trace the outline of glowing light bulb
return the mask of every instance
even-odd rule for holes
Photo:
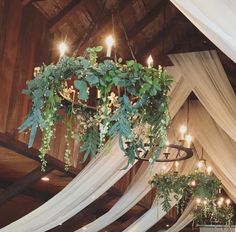
[[[221,201],[223,203],[224,202],[224,198],[222,197],[218,200]]]
[[[112,45],[113,47],[114,42],[113,38],[110,34],[106,39],[107,48],[107,52],[106,56],[109,57],[111,57]]]
[[[59,44],[59,47],[60,57],[63,57],[65,53],[68,49],[68,47],[66,43],[62,42]]]
[[[192,136],[191,135],[187,135],[186,134],[185,139],[187,143],[187,147],[190,148],[192,141]]]
[[[197,164],[198,169],[201,170],[204,166],[204,161],[202,160],[200,160]]]
[[[166,147],[165,152],[168,153],[169,151],[169,147],[168,147],[170,143],[168,142],[170,141],[166,141]]]
[[[205,199],[203,202],[204,205],[207,205],[207,201]]]
[[[153,59],[151,55],[150,54],[147,60],[148,68],[154,67],[153,66]]]
[[[219,200],[217,203],[218,206],[221,207],[223,203],[223,202]]]
[[[187,130],[186,126],[182,125],[180,128],[180,132],[181,138],[179,139],[184,140],[184,137]]]
[[[232,200],[228,199],[224,202],[226,202],[227,206],[229,206],[231,202],[231,201]]]
[[[201,199],[199,198],[197,198],[196,201],[197,204],[200,204],[201,203]]]
[[[209,167],[208,165],[207,170],[208,175],[210,175],[212,171],[212,167],[210,165]]]
[[[196,181],[194,180],[189,184],[192,186],[196,186]]]

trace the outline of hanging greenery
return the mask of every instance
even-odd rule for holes
[[[133,60],[128,61],[124,64],[120,63],[116,63],[111,60],[97,61],[97,53],[101,51],[103,47],[95,47],[93,48],[87,48],[87,57],[62,57],[57,64],[44,65],[35,70],[35,78],[27,83],[27,89],[23,90],[23,93],[29,96],[32,101],[32,108],[24,123],[19,127],[20,133],[30,128],[29,148],[33,145],[37,129],[42,130],[42,142],[40,150],[40,158],[42,162],[42,170],[45,170],[46,163],[45,155],[50,149],[50,143],[53,137],[56,136],[55,125],[58,121],[65,121],[67,129],[65,134],[66,144],[65,158],[66,168],[70,167],[70,143],[71,139],[77,139],[82,143],[81,150],[84,154],[84,162],[90,155],[94,157],[110,137],[118,136],[120,146],[128,158],[128,164],[133,164],[135,160],[136,152],[144,149],[144,140],[146,144],[150,136],[153,137],[151,146],[155,146],[160,147],[164,146],[166,138],[166,128],[169,122],[168,107],[168,98],[167,94],[172,80],[160,66],[157,69],[149,67],[145,67]],[[95,88],[101,96],[97,101],[96,107],[88,107],[88,102],[91,88]],[[141,132],[135,128],[141,126],[146,128],[145,133]],[[71,104],[65,104],[65,99],[72,99]],[[129,144],[125,146],[123,141],[129,141]],[[154,153],[152,157],[156,157]]]
[[[197,204],[197,205],[193,211],[194,220],[194,224],[199,225],[207,225],[211,224],[216,225],[225,225],[229,226],[232,225],[232,220],[234,215],[234,211],[233,207],[229,204],[222,203],[221,205],[218,205],[216,200],[212,200],[210,201],[206,201],[202,204]]]
[[[203,172],[197,171],[188,175],[179,175],[177,172],[171,171],[161,175],[155,175],[151,181],[151,183],[156,189],[156,194],[157,198],[162,200],[162,207],[167,213],[171,208],[170,200],[172,195],[180,204],[184,201],[188,200],[191,198],[196,198],[210,200],[215,199],[216,196],[221,186],[221,182],[215,177],[207,174]]]

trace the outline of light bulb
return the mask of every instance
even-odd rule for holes
[[[187,130],[186,126],[182,125],[180,128],[181,141],[182,140],[184,140],[184,136]]]
[[[197,204],[200,204],[201,203],[201,199],[199,198],[197,198],[196,201]]]
[[[229,206],[231,202],[230,198],[229,200],[228,198],[226,201],[227,206]]]
[[[68,47],[66,43],[62,42],[59,44],[59,47],[60,57],[63,57],[65,53],[68,49]]]
[[[207,205],[207,201],[205,199],[203,202],[204,205]]]
[[[224,198],[222,197],[218,200],[221,201],[223,203],[224,202]]]
[[[169,147],[168,147],[170,143],[168,142],[170,141],[166,141],[166,146],[165,153],[168,153],[169,151]]]
[[[219,200],[217,203],[218,206],[221,207],[223,203],[223,202]]]
[[[154,67],[153,66],[153,59],[151,55],[150,54],[147,60],[148,68]]]
[[[212,171],[212,167],[210,165],[209,167],[208,165],[207,170],[208,175],[210,175]]]
[[[41,180],[47,182],[51,179],[48,177],[42,177]]]
[[[201,170],[204,166],[204,161],[202,160],[200,160],[197,164],[198,169]]]
[[[196,186],[196,181],[194,180],[190,183],[191,185],[192,186]]]
[[[187,147],[190,148],[192,140],[192,136],[191,135],[187,135],[186,134],[185,139],[187,143]]]

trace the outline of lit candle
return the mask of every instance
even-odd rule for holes
[[[212,167],[210,165],[209,167],[208,165],[207,170],[208,175],[210,175],[212,171]]]
[[[192,140],[192,136],[191,135],[187,135],[186,134],[185,139],[187,143],[187,147],[190,148]]]
[[[114,41],[111,35],[107,37],[106,40],[107,48],[107,52],[106,56],[109,57],[111,57],[112,45],[113,47]]]
[[[60,58],[64,56],[66,51],[68,50],[68,46],[65,44],[67,43],[61,42],[59,45]]]
[[[175,171],[178,172],[179,164],[179,162],[177,161],[175,161]]]
[[[231,202],[230,198],[229,200],[228,198],[226,201],[227,206],[229,206]]]
[[[196,201],[197,204],[200,204],[201,203],[201,199],[199,198],[197,198]]]
[[[187,129],[183,124],[180,128],[180,135],[181,135],[180,139],[183,140],[184,140],[185,132],[186,134]]]
[[[147,60],[148,68],[152,68],[153,66],[153,59],[151,55],[150,54]]]
[[[169,141],[166,141],[166,146],[165,153],[169,153],[169,146],[168,148],[169,144]]]
[[[202,160],[200,160],[197,164],[198,169],[201,170],[202,169],[204,165],[204,161]]]
[[[196,181],[194,179],[191,183],[191,186],[194,186],[192,187],[196,186]]]

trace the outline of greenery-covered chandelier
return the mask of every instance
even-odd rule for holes
[[[45,170],[46,165],[45,154],[50,151],[50,143],[53,137],[58,135],[55,129],[56,124],[61,121],[66,124],[66,130],[65,137],[66,143],[65,158],[66,169],[70,167],[71,143],[73,139],[79,140],[81,146],[80,150],[83,155],[83,161],[85,161],[89,155],[95,156],[108,140],[116,135],[119,139],[119,144],[121,149],[128,158],[128,164],[133,164],[137,156],[142,152],[146,152],[148,143],[149,156],[150,160],[155,161],[158,157],[160,153],[160,149],[165,146],[166,140],[166,129],[169,123],[168,102],[168,92],[172,81],[160,65],[157,69],[153,67],[153,61],[150,56],[148,60],[148,68],[134,60],[114,62],[110,59],[112,44],[111,36],[107,41],[108,45],[107,52],[107,57],[98,63],[98,53],[102,51],[102,46],[87,48],[87,56],[69,57],[64,55],[66,47],[64,43],[60,46],[61,56],[57,64],[43,65],[35,69],[34,79],[27,82],[27,89],[23,90],[23,93],[29,96],[32,101],[32,105],[31,110],[25,121],[19,128],[20,132],[30,129],[29,144],[30,148],[33,144],[37,129],[40,129],[42,133],[42,143],[40,149],[40,157],[42,164],[42,170]],[[97,95],[97,99],[93,106],[87,104],[93,89],[96,89]],[[69,105],[65,99],[70,100]]]

